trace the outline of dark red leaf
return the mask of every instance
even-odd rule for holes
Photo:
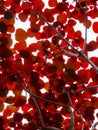
[[[30,57],[30,53],[28,51],[24,50],[20,50],[20,52],[19,53],[22,58],[27,59]]]
[[[7,26],[4,22],[0,22],[0,32],[2,33],[6,33],[7,31]]]
[[[13,120],[16,122],[18,122],[22,120],[23,116],[22,114],[18,112],[19,113],[15,113],[13,116]]]
[[[5,20],[6,19],[10,19],[13,18],[13,13],[9,10],[8,9],[4,15]]]

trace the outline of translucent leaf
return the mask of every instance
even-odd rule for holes
[[[15,44],[14,47],[17,51],[24,50],[26,49],[26,42],[24,41],[20,41],[20,42]]]
[[[87,50],[89,51],[93,51],[97,49],[98,47],[98,43],[94,41],[90,41],[88,45],[87,43]]]
[[[82,69],[78,71],[79,81],[80,84],[84,84],[88,83],[89,79],[90,79],[89,74],[89,70],[86,70]]]
[[[13,112],[17,112],[19,108],[15,106],[11,105],[6,107],[9,109],[13,114]]]
[[[49,0],[48,3],[49,6],[51,7],[55,7],[57,4],[57,0]]]
[[[93,24],[93,28],[92,26],[94,32],[97,33],[98,33],[98,22],[94,22]]]
[[[24,22],[27,20],[28,16],[29,15],[27,15],[22,12],[23,13],[18,14],[20,15],[18,16],[21,21]]]
[[[4,103],[2,102],[0,102],[0,112],[2,112],[4,108]]]
[[[57,16],[57,21],[63,24],[66,23],[67,17],[65,13],[61,13],[61,14]]]
[[[57,56],[59,57],[54,58],[54,64],[57,68],[57,72],[58,71],[64,70],[62,69],[66,66],[64,64],[64,60],[62,56]]]
[[[17,41],[21,41],[26,39],[27,38],[27,34],[26,31],[20,28],[19,27],[16,31],[15,37]]]
[[[48,91],[50,88],[50,83],[46,82],[48,83],[45,83],[44,88]]]
[[[60,11],[61,12],[66,11],[67,7],[67,3],[66,2],[62,3],[64,2],[59,2],[56,7],[56,9]]]
[[[75,26],[76,25],[76,21],[72,19],[70,19],[69,21],[68,19],[68,24],[71,26]]]
[[[12,112],[10,111],[8,107],[3,111],[3,116],[6,117],[11,116]]]
[[[14,33],[15,29],[14,26],[10,25],[7,26],[7,31],[11,33]]]

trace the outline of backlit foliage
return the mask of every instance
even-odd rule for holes
[[[88,52],[91,52],[98,49],[98,37],[97,35],[96,40],[87,41],[86,38],[90,39],[85,30],[85,38],[82,34],[81,29],[75,30],[75,26],[79,24],[85,28],[82,29],[86,30],[91,28],[94,33],[98,34],[98,18],[98,4],[98,0],[73,0],[71,4],[70,4],[69,0],[47,0],[48,4],[48,7],[45,6],[44,0],[0,0],[0,110],[1,114],[0,119],[0,130],[10,130],[14,127],[14,130],[69,130],[89,130],[92,126],[94,119],[95,121],[94,113],[97,108],[98,110],[98,99],[95,95],[98,91],[97,84],[98,86],[98,68],[94,67],[90,61],[94,62],[94,65],[98,66],[98,59],[97,55],[88,59],[84,54],[88,56]],[[16,28],[15,23],[18,19],[23,23],[29,21],[31,26],[26,30],[23,28]],[[32,40],[30,44],[28,44],[28,38],[35,38],[36,40]],[[12,35],[13,33],[15,33],[15,44]],[[92,23],[92,19],[96,21]],[[11,91],[12,95],[8,93]],[[88,67],[90,63],[91,67]],[[95,125],[96,128],[98,122]],[[46,81],[43,79],[46,78]],[[98,119],[98,113],[97,116]]]

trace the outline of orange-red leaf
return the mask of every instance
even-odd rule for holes
[[[61,13],[59,16],[58,14],[57,21],[63,24],[66,22],[67,18],[66,14],[65,13]]]
[[[19,27],[16,31],[15,37],[17,41],[22,41],[26,39],[27,37],[27,32],[24,30],[20,28]]]
[[[55,7],[57,4],[57,0],[49,0],[48,3],[49,6],[51,7]]]

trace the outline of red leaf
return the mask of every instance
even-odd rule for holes
[[[7,31],[7,26],[4,22],[0,22],[0,32],[2,33],[6,33]]]
[[[98,33],[98,22],[94,22],[93,24],[93,28],[92,26],[94,32],[97,33]]]
[[[87,84],[90,78],[89,75],[89,70],[86,70],[82,69],[78,71],[79,79],[79,83],[82,84]]]
[[[63,24],[66,23],[67,17],[68,16],[64,13],[62,13],[57,16],[57,21]]]
[[[57,0],[49,0],[48,3],[49,6],[51,7],[55,7],[57,4]]]
[[[98,43],[94,41],[90,41],[88,45],[87,43],[87,50],[89,51],[93,51],[97,49],[98,47]]]

